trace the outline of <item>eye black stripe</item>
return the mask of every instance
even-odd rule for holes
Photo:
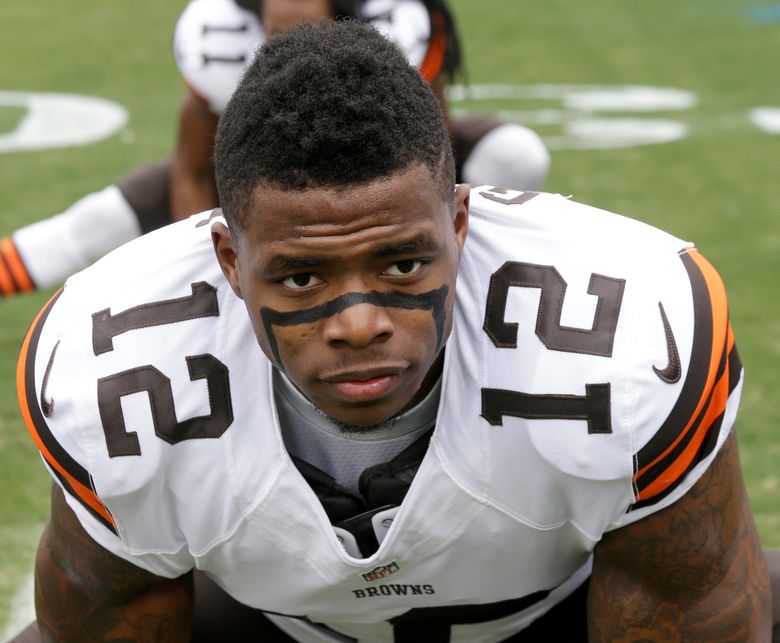
[[[416,295],[397,292],[387,292],[371,291],[366,293],[349,292],[321,305],[297,311],[283,312],[265,307],[261,308],[260,313],[264,328],[276,361],[281,363],[277,342],[273,330],[273,326],[290,326],[313,322],[330,317],[354,306],[366,303],[377,306],[410,310],[431,310],[436,325],[437,339],[437,351],[441,345],[444,329],[444,305],[449,288],[443,284],[440,288]]]

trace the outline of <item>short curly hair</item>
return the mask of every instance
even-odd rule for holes
[[[244,229],[254,189],[261,183],[283,190],[302,190],[320,187],[343,188],[380,179],[419,163],[428,166],[446,201],[450,201],[455,181],[454,164],[447,129],[439,103],[429,86],[398,48],[373,28],[357,22],[325,20],[317,24],[302,24],[271,38],[258,52],[220,118],[215,144],[214,160],[219,199],[228,221]]]

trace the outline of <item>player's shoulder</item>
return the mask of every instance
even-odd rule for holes
[[[188,368],[187,356],[215,355],[225,361],[221,344],[213,340],[220,327],[230,323],[233,296],[215,260],[209,233],[207,212],[147,234],[111,252],[89,268],[71,277],[35,320],[28,332],[19,362],[19,385],[25,408],[38,420],[29,427],[35,436],[49,435],[50,454],[59,453],[92,475],[106,463],[141,450],[136,435],[125,427],[120,399],[135,392],[148,392],[153,406],[160,404],[162,416],[153,415],[158,428],[160,417],[173,426],[177,420],[166,410],[171,391],[170,374]]]
[[[476,221],[478,226],[493,227],[498,226],[521,233],[546,234],[562,244],[571,244],[598,249],[611,248],[611,254],[618,255],[625,250],[628,256],[638,258],[644,250],[654,253],[670,248],[674,254],[691,244],[670,233],[631,217],[580,202],[570,197],[551,193],[515,190],[491,186],[480,186],[472,189],[470,196],[470,219]],[[627,248],[626,243],[637,243],[637,247]]]
[[[212,505],[238,506],[230,476],[242,476],[250,498],[264,475],[275,466],[242,461],[242,445],[250,428],[241,418],[262,418],[271,425],[270,367],[256,343],[243,303],[233,294],[216,262],[210,238],[212,213],[206,212],[153,232],[118,249],[70,280],[33,323],[20,354],[18,377],[20,401],[30,431],[50,470],[64,488],[67,499],[93,537],[119,555],[129,556],[131,552],[170,552],[149,562],[151,572],[166,575],[187,571],[186,541],[192,548],[203,548],[234,525],[240,510],[222,513],[207,524],[198,524],[195,509],[207,497]]]
[[[577,287],[584,280],[583,289],[590,293],[588,283],[594,280],[630,284],[630,295],[623,306],[656,301],[675,292],[684,299],[690,296],[690,283],[686,273],[687,257],[694,247],[692,243],[642,221],[578,202],[562,195],[482,186],[473,189],[470,196],[469,231],[464,250],[464,267],[470,266],[483,280],[497,274],[505,276],[509,273],[531,269],[517,264],[537,266],[532,270],[541,271],[562,283]]]
[[[181,74],[192,91],[206,100],[215,113],[221,112],[256,50],[265,40],[265,34],[256,14],[241,7],[231,0],[191,0],[178,19],[174,34],[174,56]]]
[[[221,274],[214,255],[210,232],[210,224],[218,218],[223,221],[220,210],[216,209],[193,215],[186,219],[168,225],[141,236],[107,254],[89,267],[66,280],[64,298],[74,306],[94,307],[104,300],[117,307],[134,299],[147,299],[164,298],[168,292],[178,290],[180,282],[188,282],[195,274],[212,281],[221,279]]]
[[[591,516],[608,521],[629,520],[667,505],[692,485],[727,436],[736,414],[742,371],[728,319],[725,288],[717,272],[690,243],[638,221],[554,195],[482,187],[472,192],[471,217],[458,280],[453,332],[448,348],[450,386],[445,391],[460,408],[458,416],[479,418],[497,474],[496,499],[544,525],[571,518],[547,505],[522,505],[526,499],[500,491],[516,487],[515,471],[538,482],[544,496],[544,481],[570,490],[573,507],[588,506],[586,488],[603,496],[605,512]],[[459,463],[469,459],[462,454],[482,452],[462,448],[477,432],[452,440],[449,451]],[[486,469],[468,461],[474,481]],[[619,513],[631,508],[631,518],[621,518]],[[584,512],[578,516],[584,525],[591,519]]]

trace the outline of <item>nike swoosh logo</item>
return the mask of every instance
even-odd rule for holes
[[[678,382],[681,376],[681,366],[676,341],[672,329],[661,302],[659,300],[658,304],[664,327],[667,348],[668,362],[667,366],[662,369],[653,366],[654,371],[662,381],[671,384]]]
[[[53,349],[47,364],[42,381],[40,395],[41,407],[44,417],[50,417],[54,409],[54,400],[52,399],[47,400],[45,395],[49,377],[52,368],[55,355],[60,342],[58,340]]]

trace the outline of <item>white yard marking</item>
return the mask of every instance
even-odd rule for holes
[[[698,97],[694,92],[677,88],[634,85],[595,85],[547,84],[525,85],[499,84],[478,84],[468,86],[456,85],[449,88],[447,96],[454,113],[492,112],[505,119],[533,128],[542,128],[540,134],[550,150],[583,150],[623,148],[676,141],[690,136],[692,127],[695,134],[726,127],[743,127],[748,123],[768,134],[780,134],[780,107],[758,107],[744,111],[739,116],[707,120],[703,130],[693,110],[699,105]]]
[[[478,84],[469,86],[455,85],[448,90],[448,97],[454,112],[489,111],[531,127],[560,126],[559,132],[545,134],[543,138],[551,150],[580,150],[630,147],[671,142],[684,138],[690,134],[689,126],[677,118],[658,118],[658,112],[685,114],[697,106],[698,98],[695,93],[677,88],[631,85],[601,85],[539,84],[535,85]],[[115,102],[100,98],[73,94],[0,91],[0,107],[21,107],[28,110],[13,131],[0,134],[0,153],[87,145],[111,136],[126,125],[128,118],[126,109]],[[769,134],[780,134],[780,107],[758,107],[748,111],[747,118],[754,126]],[[500,107],[479,107],[484,102],[499,103]],[[121,140],[132,140],[132,132],[124,131]]]
[[[31,572],[11,601],[9,613],[9,619],[0,637],[0,641],[6,641],[20,632],[35,619],[34,600],[34,578]]]
[[[677,119],[652,115],[661,112],[684,112],[695,107],[699,101],[695,93],[677,88],[627,85],[491,85],[453,86],[447,94],[454,111],[479,111],[479,107],[472,108],[470,104],[488,101],[506,106],[497,111],[501,117],[532,127],[558,126],[559,132],[542,134],[545,143],[551,150],[575,150],[625,148],[642,145],[666,143],[684,138],[689,134],[689,126]]]
[[[752,123],[762,130],[770,134],[780,134],[780,108],[776,107],[759,107],[750,111],[749,116]]]
[[[115,102],[100,98],[73,94],[0,91],[0,106],[27,108],[26,113],[12,132],[0,133],[0,152],[47,149],[86,145],[103,139],[115,133],[127,123],[128,115],[124,107]]]

